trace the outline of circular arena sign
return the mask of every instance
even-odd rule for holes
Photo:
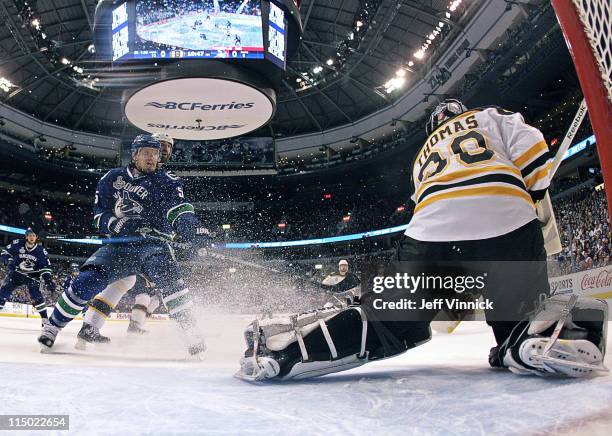
[[[154,83],[133,93],[124,102],[124,113],[128,121],[135,126],[147,132],[164,132],[176,139],[191,140],[212,140],[235,137],[246,134],[261,127],[269,122],[274,115],[275,107],[273,98],[264,91],[240,82],[216,78],[177,78]]]

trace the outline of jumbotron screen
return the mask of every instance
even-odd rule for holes
[[[197,1],[175,0],[129,0],[115,4],[112,8],[109,45],[109,56],[113,62],[121,62],[129,60],[166,59],[267,59],[282,69],[286,68],[287,35],[287,19],[285,11],[279,6],[282,2],[263,0],[203,0]]]
[[[251,58],[264,58],[264,50],[261,0],[211,0],[197,1],[175,0],[136,0],[136,33],[135,44],[132,59],[159,58],[213,58],[224,57]]]

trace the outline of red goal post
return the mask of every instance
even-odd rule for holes
[[[608,204],[609,215],[612,220],[612,0],[551,0],[574,63],[588,110],[588,114],[595,134],[597,147],[603,174]]]

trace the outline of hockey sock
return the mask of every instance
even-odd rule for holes
[[[105,288],[108,282],[106,274],[101,271],[94,269],[82,270],[70,287],[63,293],[57,302],[50,318],[50,323],[57,327],[62,328],[78,315],[83,309],[87,305],[88,301],[99,293]]]
[[[161,302],[159,296],[154,296],[150,298],[152,299],[151,300],[147,307],[147,314],[150,315],[156,311],[157,309],[161,304]]]
[[[87,301],[85,301],[76,296],[72,290],[72,286],[68,290],[63,293],[57,302],[50,318],[50,323],[57,327],[62,328],[75,318],[83,309],[87,305]]]
[[[34,307],[37,311],[41,317],[45,319],[48,318],[47,309],[46,311],[47,306],[45,302],[44,301],[40,303],[34,305]]]
[[[178,319],[182,318],[182,314],[185,313],[190,312],[190,310],[193,305],[189,289],[187,288],[169,295],[163,298],[163,302],[168,310],[170,317]]]
[[[147,312],[147,307],[150,303],[151,297],[147,294],[140,294],[135,297],[135,303],[132,309],[131,317],[130,318],[139,328],[143,328],[145,323]]]
[[[146,317],[146,306],[135,304],[132,309],[132,314],[131,312],[130,320],[136,324],[140,329],[144,326]]]
[[[97,295],[94,299],[90,304],[84,318],[84,322],[97,328],[98,329],[102,328],[106,320],[110,315],[114,307],[100,295]]]

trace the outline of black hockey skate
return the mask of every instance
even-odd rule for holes
[[[86,350],[87,343],[96,344],[106,344],[111,342],[110,338],[100,334],[99,329],[87,323],[83,323],[83,325],[77,336],[78,340],[74,347],[79,350]]]
[[[128,334],[144,335],[149,333],[149,331],[141,328],[138,325],[135,321],[130,320],[127,331]]]
[[[41,334],[38,339],[38,341],[41,345],[41,352],[44,353],[49,351],[53,346],[58,333],[59,333],[60,328],[53,325],[48,322],[42,326],[43,328]]]

